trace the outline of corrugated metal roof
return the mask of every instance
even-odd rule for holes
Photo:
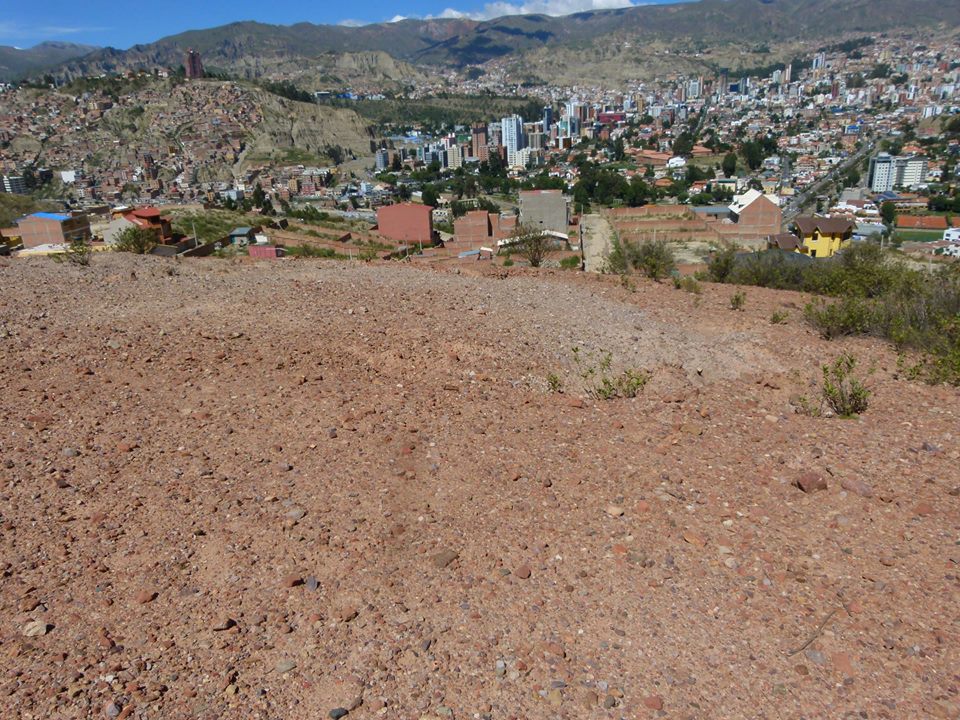
[[[37,212],[27,216],[27,218],[32,217],[55,220],[60,221],[64,221],[70,219],[69,215],[60,213],[44,212]]]

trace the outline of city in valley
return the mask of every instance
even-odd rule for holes
[[[191,26],[184,15],[147,30],[97,5],[67,9],[57,28],[26,6],[0,26],[0,671],[0,715],[24,718],[395,718],[411,720],[557,718],[960,718],[960,461],[960,7],[927,1],[706,0],[645,5],[591,0],[450,8],[429,0],[384,9],[377,1],[310,14],[291,4],[196,10],[205,27]]]

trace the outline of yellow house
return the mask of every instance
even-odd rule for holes
[[[850,243],[856,225],[848,218],[836,218],[817,216],[798,216],[792,224],[799,242],[795,250],[816,258],[826,258],[831,257]]]

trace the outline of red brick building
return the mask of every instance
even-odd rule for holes
[[[454,239],[458,242],[470,244],[495,242],[509,237],[514,231],[516,227],[516,215],[503,216],[489,213],[485,210],[480,209],[468,212],[454,222]]]
[[[402,243],[430,245],[434,245],[434,235],[432,219],[433,207],[425,205],[406,203],[380,207],[377,212],[378,229],[380,234],[387,239]]]

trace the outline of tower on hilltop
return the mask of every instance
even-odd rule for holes
[[[185,75],[187,79],[199,79],[204,77],[203,67],[201,57],[199,52],[189,49],[186,54],[184,65],[185,69]]]

